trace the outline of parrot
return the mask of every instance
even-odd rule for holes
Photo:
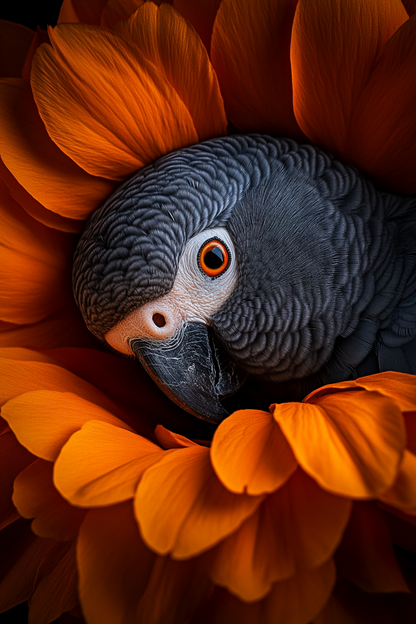
[[[383,371],[393,371],[416,374],[416,197],[379,190],[356,170],[316,146],[259,134],[234,134],[201,142],[165,155],[132,175],[92,214],[78,243],[73,259],[73,293],[88,330],[111,350],[138,359],[164,393],[190,414],[217,424],[229,415],[225,400],[240,390],[249,379],[272,387],[278,402],[300,400],[317,387]]]

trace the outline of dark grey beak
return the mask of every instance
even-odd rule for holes
[[[235,393],[244,383],[246,375],[237,370],[215,338],[211,329],[200,323],[188,323],[167,340],[160,341],[144,339],[135,339],[130,342],[131,349],[152,378],[167,396],[185,410],[195,416],[217,424],[229,415],[219,400]]]

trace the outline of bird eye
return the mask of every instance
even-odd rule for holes
[[[217,277],[225,271],[229,265],[230,256],[227,248],[222,242],[217,239],[210,239],[203,244],[199,251],[198,258],[200,268],[204,273],[210,277]]]

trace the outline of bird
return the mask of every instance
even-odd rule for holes
[[[416,196],[394,194],[377,189],[355,169],[315,146],[259,134],[233,135],[208,140],[165,155],[128,178],[90,218],[79,240],[73,263],[73,294],[88,329],[112,350],[138,359],[165,394],[192,415],[217,424],[229,415],[223,401],[251,379],[272,387],[279,401],[298,401],[320,386],[388,370],[416,374]]]

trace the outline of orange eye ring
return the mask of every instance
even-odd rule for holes
[[[207,241],[203,244],[199,251],[198,258],[199,265],[203,273],[213,278],[218,276],[224,272],[228,268],[230,257],[228,250],[224,243],[219,240],[214,238]]]

